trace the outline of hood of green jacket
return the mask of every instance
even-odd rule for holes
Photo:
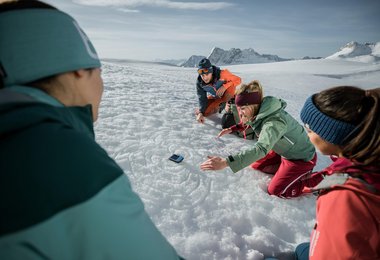
[[[265,96],[267,97],[264,97],[258,113],[255,119],[256,122],[256,120],[260,120],[263,118],[267,117],[272,114],[279,112],[281,109],[285,109],[287,104],[286,103],[284,100],[279,99],[275,97],[269,96]]]

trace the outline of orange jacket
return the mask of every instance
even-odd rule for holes
[[[369,175],[375,176],[372,180],[376,182],[370,185],[362,180],[357,178],[348,178],[344,184],[331,186],[331,188],[321,192],[317,200],[316,217],[316,223],[311,236],[309,255],[309,260],[342,259],[352,259],[369,260],[380,259],[380,191],[373,188],[378,185],[378,172]]]
[[[225,82],[223,85],[227,90],[229,87],[233,87],[236,88],[241,82],[241,78],[233,74],[228,70],[226,69],[222,69],[220,75],[220,80],[221,80]]]

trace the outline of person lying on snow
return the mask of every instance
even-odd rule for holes
[[[218,138],[234,131],[244,131],[248,128],[252,128],[258,138],[256,143],[252,142],[252,147],[235,155],[231,155],[226,158],[222,158],[217,156],[208,156],[207,160],[201,164],[201,170],[220,170],[229,166],[234,173],[250,165],[254,169],[274,175],[267,187],[267,191],[270,195],[274,195],[283,198],[290,198],[299,196],[303,194],[303,188],[306,186],[310,187],[315,185],[323,179],[320,175],[312,176],[311,173],[316,163],[317,158],[314,146],[310,142],[304,129],[297,121],[284,110],[286,106],[285,101],[271,96],[263,97],[262,87],[259,81],[255,80],[247,84],[244,84],[236,90],[235,103],[238,109],[241,120],[241,124],[224,129],[219,133]]]

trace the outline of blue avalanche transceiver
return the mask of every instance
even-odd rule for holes
[[[173,161],[177,163],[179,163],[185,158],[181,155],[173,154],[173,155],[169,157],[169,160]]]

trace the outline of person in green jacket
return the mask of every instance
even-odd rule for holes
[[[241,122],[237,125],[224,129],[219,133],[218,137],[237,131],[244,131],[248,128],[252,128],[258,138],[256,143],[250,148],[235,155],[231,155],[227,158],[223,158],[215,156],[208,156],[207,160],[201,164],[201,170],[220,170],[229,166],[234,173],[250,165],[254,169],[274,175],[267,187],[267,191],[270,195],[274,195],[283,198],[290,198],[300,196],[305,186],[314,186],[322,180],[320,176],[313,176],[311,172],[315,165],[317,159],[315,149],[309,140],[306,132],[302,126],[290,115],[284,110],[287,104],[283,100],[270,96],[263,97],[262,87],[259,81],[255,80],[247,84],[243,84],[240,88],[236,90],[235,103],[238,109]]]
[[[133,190],[126,174],[95,141],[93,123],[98,118],[98,110],[103,90],[100,61],[91,42],[73,18],[49,5],[36,1],[13,1],[0,4],[0,140],[0,259],[66,259],[180,259],[175,250],[156,227],[146,212],[142,201]]]

